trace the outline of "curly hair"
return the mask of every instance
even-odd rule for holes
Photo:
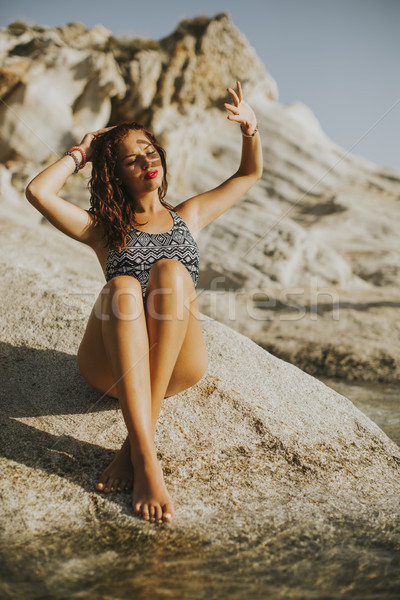
[[[154,146],[160,156],[164,174],[162,183],[158,191],[160,201],[166,208],[174,208],[164,200],[167,190],[167,171],[165,151],[152,133],[146,130],[143,125],[135,122],[121,124],[102,134],[98,134],[93,140],[92,145],[93,156],[92,163],[92,173],[88,185],[91,194],[89,212],[93,215],[95,226],[100,225],[104,231],[105,247],[110,246],[119,250],[126,247],[127,235],[130,227],[138,224],[135,219],[136,204],[134,199],[130,196],[126,187],[117,177],[117,166],[119,147],[120,142],[132,131],[142,131]]]

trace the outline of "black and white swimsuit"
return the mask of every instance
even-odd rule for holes
[[[168,258],[180,261],[188,270],[192,277],[194,286],[197,287],[199,267],[199,249],[184,220],[175,211],[170,210],[174,223],[173,228],[164,233],[149,233],[141,231],[133,227],[130,228],[127,239],[127,248],[120,251],[109,249],[106,264],[106,281],[120,275],[128,275],[138,279],[142,287],[144,297],[151,267],[158,259]]]

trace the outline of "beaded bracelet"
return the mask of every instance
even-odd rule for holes
[[[241,132],[244,137],[248,137],[250,138],[255,136],[255,135],[258,131],[258,124],[256,124],[256,126],[252,134],[250,135],[244,133],[242,127],[242,123],[240,126]]]
[[[69,152],[78,151],[79,151],[82,157],[82,162],[80,166],[80,169],[83,169],[85,166],[87,161],[87,157],[85,152],[82,148],[78,146],[73,146],[75,147],[70,148]]]
[[[74,159],[75,163],[76,166],[74,171],[73,174],[77,174],[79,170],[80,166],[80,164],[79,160],[76,155],[69,151],[66,151],[63,156],[70,156]]]

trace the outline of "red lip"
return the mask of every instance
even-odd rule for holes
[[[149,170],[151,171],[147,171],[146,175],[145,173],[145,178],[148,179],[152,179],[156,177],[158,173],[158,171],[156,170]]]

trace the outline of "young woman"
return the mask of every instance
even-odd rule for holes
[[[87,382],[98,390],[118,399],[129,434],[120,451],[98,480],[96,489],[106,492],[133,488],[133,509],[145,519],[159,523],[172,521],[174,514],[173,503],[165,485],[154,442],[156,423],[163,399],[193,386],[205,374],[208,358],[202,331],[196,292],[199,259],[196,239],[200,231],[238,201],[262,175],[262,151],[254,112],[243,99],[241,85],[237,81],[237,89],[228,88],[232,101],[223,105],[229,112],[228,119],[240,124],[243,142],[240,166],[232,176],[216,188],[184,201],[173,209],[164,200],[167,187],[165,153],[152,134],[136,123],[127,123],[86,134],[81,143],[35,177],[26,188],[26,197],[50,222],[67,235],[88,245],[95,251],[107,281],[93,307],[78,353],[79,370]],[[84,210],[60,198],[58,194],[68,177],[90,161],[93,165],[90,183],[91,208]]]

